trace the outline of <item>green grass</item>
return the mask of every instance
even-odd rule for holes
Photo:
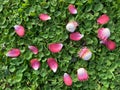
[[[120,0],[0,0],[0,59],[0,90],[120,90],[120,31]],[[102,13],[106,13],[110,17],[110,21],[102,27],[106,27],[110,29],[111,33],[110,39],[116,42],[117,47],[114,51],[110,51],[103,45],[99,44],[99,40],[97,37],[97,29],[102,26],[97,24],[96,20]],[[77,42],[69,40],[69,33],[66,29],[66,24],[71,20],[75,20],[79,23],[79,27],[75,30],[83,34],[84,34],[84,38]],[[82,45],[86,45],[89,49],[90,48],[93,53],[92,59],[87,62],[77,57],[77,52],[84,46]],[[61,52],[56,54],[52,54],[47,48],[48,44],[53,42],[61,42],[64,46]],[[88,71],[89,77],[88,81],[83,82],[77,81],[77,68],[84,67]],[[56,58],[59,65],[58,72],[54,73],[50,70],[46,62],[48,57],[52,57]],[[15,34],[13,26],[19,24],[24,25],[26,32],[25,37],[21,38]],[[14,59],[6,57],[5,54],[12,48],[19,48],[21,51],[21,55],[17,58]],[[34,71],[30,66],[29,61],[34,58],[38,58],[41,63],[41,67],[38,71]],[[65,72],[69,73],[73,80],[73,84],[70,88],[64,84],[62,77]],[[38,15],[41,13],[46,13],[50,15],[52,19],[46,22],[39,21]],[[78,14],[72,16],[68,11],[68,6],[70,3],[75,5],[78,11]],[[39,54],[37,55],[32,54],[28,49],[28,45],[36,45],[39,49]],[[72,60],[75,59],[75,61]]]

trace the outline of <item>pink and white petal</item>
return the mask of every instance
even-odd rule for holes
[[[58,68],[58,64],[56,60],[53,58],[48,58],[47,61],[47,63],[50,68],[53,72],[56,72]]]
[[[61,51],[63,46],[63,44],[61,43],[52,43],[48,45],[49,50],[54,53],[57,53]]]
[[[19,25],[15,25],[14,27],[15,31],[18,36],[23,37],[25,34],[25,30],[23,26]]]
[[[86,47],[83,47],[78,53],[79,57],[83,59],[84,60],[89,60],[92,56],[92,52],[90,51],[91,50]]]
[[[102,15],[97,19],[97,23],[100,24],[106,24],[110,19],[108,18],[110,17],[105,14],[104,14]]]
[[[79,24],[75,21],[72,21],[68,22],[68,24],[66,26],[67,31],[72,32],[74,32],[76,29],[78,25]]]
[[[110,30],[107,28],[99,28],[98,31],[98,38],[103,41],[106,41],[110,36]]]
[[[40,20],[45,21],[50,20],[52,18],[47,14],[40,14],[39,17]]]
[[[85,36],[83,35],[78,32],[75,32],[70,34],[70,39],[76,41],[82,40],[81,39]]]
[[[72,85],[72,79],[70,75],[66,73],[64,73],[63,80],[65,84],[65,85],[70,86]]]
[[[18,57],[20,54],[20,50],[16,48],[12,48],[14,49],[9,50],[6,55],[6,56],[16,58],[14,57]]]
[[[38,70],[40,67],[40,61],[39,63],[38,59],[32,59],[30,62],[31,67],[35,70]]]
[[[38,48],[35,46],[28,46],[28,47],[34,54],[38,54]]]
[[[89,77],[87,71],[83,68],[79,68],[77,71],[77,76],[79,81],[84,81],[88,80]]]
[[[74,5],[70,4],[68,7],[69,12],[72,14],[77,14],[77,10]]]

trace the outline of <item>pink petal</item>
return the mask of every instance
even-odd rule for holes
[[[69,12],[72,14],[77,14],[77,10],[74,5],[70,4],[68,7]]]
[[[48,58],[47,61],[47,63],[50,68],[53,72],[56,72],[58,68],[58,64],[56,60],[53,58]]]
[[[78,53],[79,57],[83,59],[84,60],[88,60],[92,57],[92,53],[87,47],[83,47]]]
[[[23,26],[19,25],[15,25],[14,27],[15,31],[18,36],[23,37],[25,34],[25,30]]]
[[[20,54],[20,50],[16,48],[12,48],[14,49],[9,50],[7,54],[6,55],[6,56],[11,57],[18,57]]]
[[[53,44],[49,44],[48,47],[51,52],[56,53],[60,52],[62,50],[63,44],[61,43],[51,43]]]
[[[75,32],[70,34],[70,39],[76,41],[82,40],[81,39],[85,36],[83,35],[78,32]]]
[[[97,20],[97,23],[100,24],[105,24],[109,21],[109,17],[105,14],[101,15]]]
[[[79,81],[84,81],[88,80],[89,77],[87,71],[83,68],[79,68],[77,71],[77,76]]]
[[[64,73],[63,80],[65,84],[65,85],[70,86],[72,85],[72,79],[70,75],[66,73]]]
[[[35,70],[38,70],[40,67],[40,61],[39,63],[38,59],[32,59],[31,61],[30,59],[30,63],[31,67]]]
[[[98,38],[103,41],[107,40],[110,36],[110,30],[107,28],[99,28],[98,31]]]
[[[115,49],[116,47],[116,43],[113,41],[108,39],[104,42],[101,42],[106,45],[107,48],[111,51]]]
[[[40,14],[39,17],[40,20],[45,21],[50,20],[52,18],[47,14]]]
[[[70,21],[66,26],[67,31],[72,32],[74,32],[76,29],[78,25],[79,24],[75,21]]]
[[[28,46],[28,47],[34,54],[38,54],[38,48],[35,46]]]

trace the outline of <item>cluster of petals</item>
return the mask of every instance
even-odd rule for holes
[[[115,49],[116,47],[116,43],[113,41],[109,39],[109,38],[111,34],[109,28],[99,28],[98,31],[98,35],[97,35],[100,40],[101,40],[100,43],[104,44],[108,49],[109,50],[111,51]],[[100,24],[104,24],[109,23],[107,22],[111,19],[108,18],[110,17],[105,14],[104,14],[102,15],[97,19],[97,23]]]
[[[76,29],[78,25],[79,24],[75,21],[72,21],[68,22],[68,24],[66,26],[67,31],[72,32],[74,32]]]

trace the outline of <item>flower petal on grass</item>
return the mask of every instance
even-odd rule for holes
[[[87,47],[83,47],[78,53],[79,57],[83,59],[84,60],[88,60],[92,57],[92,53]]]
[[[35,46],[28,46],[28,47],[34,54],[38,54],[38,48]]]
[[[76,41],[82,40],[81,39],[85,36],[83,35],[78,32],[75,32],[70,34],[70,39]]]
[[[40,20],[45,21],[50,20],[52,18],[47,14],[40,14],[39,17]]]
[[[109,16],[108,16],[105,14],[101,15],[97,20],[97,23],[100,24],[106,24],[109,20]]]
[[[66,73],[64,73],[63,80],[65,84],[65,85],[70,86],[72,85],[72,79],[70,75]]]
[[[105,41],[110,37],[110,32],[109,28],[99,28],[98,31],[98,35],[97,35],[100,40]]]
[[[40,67],[40,61],[39,63],[38,59],[32,59],[31,61],[30,59],[30,63],[31,67],[35,70],[38,70]]]
[[[54,53],[57,53],[61,51],[63,46],[63,44],[61,43],[52,43],[48,45],[49,50]]]
[[[58,68],[58,64],[56,60],[53,58],[48,58],[47,61],[47,63],[50,68],[53,72],[56,72]]]
[[[79,68],[77,71],[77,76],[79,81],[84,81],[88,80],[89,77],[87,71],[83,68]]]
[[[14,27],[15,31],[18,36],[23,37],[25,34],[25,30],[23,26],[19,25],[15,25]]]
[[[74,5],[70,4],[68,7],[69,12],[72,14],[77,14],[77,10]]]
[[[20,50],[16,48],[12,48],[14,49],[9,50],[7,54],[6,55],[6,56],[10,57],[14,57],[12,58],[17,57],[20,55]]]
[[[66,26],[67,31],[72,32],[74,32],[76,29],[78,25],[79,24],[75,21],[72,21],[68,22],[68,24]]]

